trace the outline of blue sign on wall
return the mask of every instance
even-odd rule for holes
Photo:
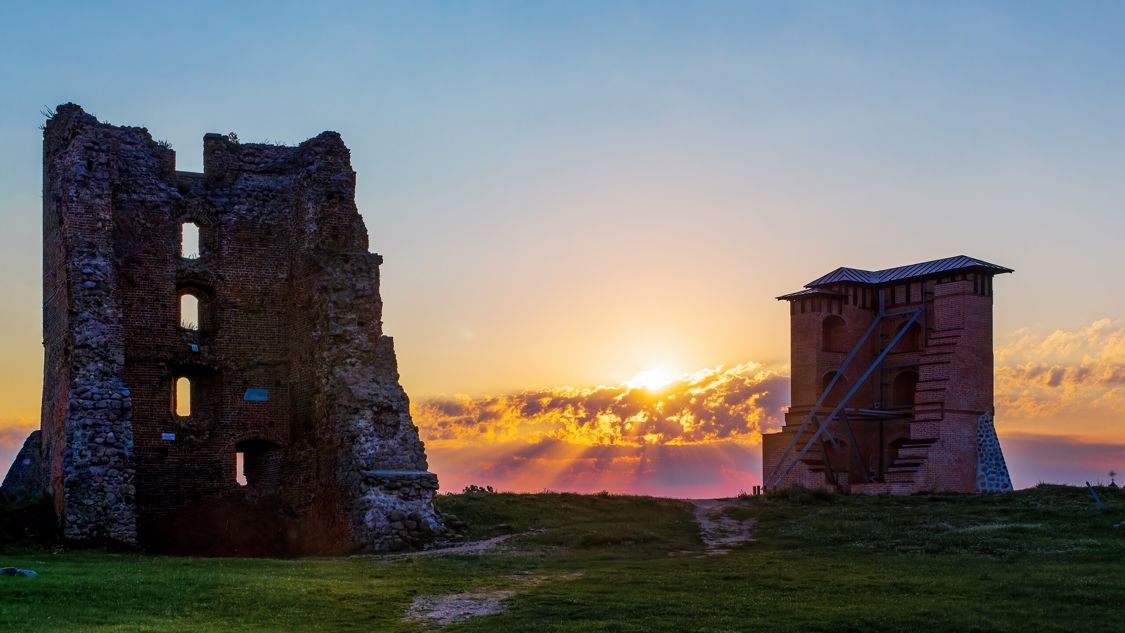
[[[265,402],[269,400],[269,390],[266,388],[255,388],[251,387],[246,390],[244,394],[244,401]]]

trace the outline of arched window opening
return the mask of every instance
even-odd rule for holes
[[[844,320],[840,316],[834,315],[830,315],[823,320],[822,325],[822,332],[823,350],[830,352],[845,352],[849,351],[846,339],[846,325]]]
[[[180,295],[180,328],[187,330],[196,331],[200,331],[200,303],[199,299],[196,295],[189,292],[185,292]]]
[[[193,222],[184,222],[181,226],[181,257],[187,259],[197,259],[200,255],[200,229],[198,225]]]
[[[180,376],[175,381],[175,386],[173,396],[174,404],[173,408],[176,415],[180,417],[187,417],[191,415],[191,382],[189,378]]]
[[[892,398],[894,406],[899,407],[906,407],[914,405],[918,376],[917,372],[910,370],[899,373],[894,380],[892,386]]]
[[[825,398],[822,405],[833,407],[840,403],[849,390],[849,384],[845,376],[840,376],[831,390]],[[821,388],[822,394],[829,385],[838,372],[834,371],[829,371],[822,377]]]

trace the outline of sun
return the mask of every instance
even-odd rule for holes
[[[676,373],[665,367],[653,367],[637,374],[625,383],[631,388],[643,388],[649,391],[657,391],[665,387],[675,381],[678,377]]]

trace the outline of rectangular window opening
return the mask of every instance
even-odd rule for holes
[[[200,256],[199,239],[199,226],[192,222],[184,222],[181,227],[181,257],[188,259],[195,259]]]

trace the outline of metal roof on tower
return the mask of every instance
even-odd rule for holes
[[[878,285],[958,272],[970,271],[997,274],[1014,272],[1012,269],[963,255],[875,271],[869,271],[852,268],[839,268],[807,284],[807,288],[850,282],[871,285]]]
[[[805,285],[805,288],[813,290],[842,283],[851,283],[872,286],[877,286],[918,279],[964,272],[982,272],[990,274],[1012,273],[1013,269],[963,255],[874,271],[843,267],[839,268]],[[778,297],[778,299],[791,299],[815,293],[805,290]]]

